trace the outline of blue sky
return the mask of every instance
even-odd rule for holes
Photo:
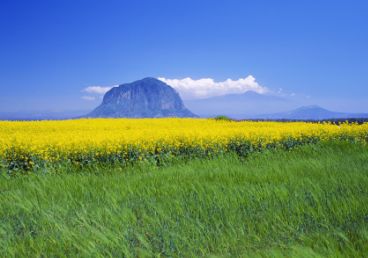
[[[89,101],[81,98],[86,95],[82,90],[90,85],[109,86],[132,81],[148,76],[178,79],[189,77],[194,79],[211,78],[215,81],[223,81],[229,78],[235,80],[253,75],[258,84],[275,91],[282,87],[283,91],[309,97],[310,102],[341,111],[368,112],[368,1],[345,0],[297,1],[250,1],[242,0],[182,1],[168,0],[142,1],[95,1],[91,0],[33,1],[1,0],[0,5],[0,111],[40,111],[88,110],[98,105],[98,101]]]

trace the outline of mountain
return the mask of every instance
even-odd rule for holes
[[[120,117],[137,118],[160,117],[197,117],[192,112],[186,109],[178,93],[171,87],[165,83],[154,78],[147,78],[130,83],[123,84],[108,91],[103,98],[102,104],[85,117],[111,117],[115,118]]]
[[[321,107],[312,105],[314,106],[306,106],[302,107],[286,112],[277,113],[269,114],[254,116],[253,119],[260,119],[281,120],[316,120],[339,119],[363,118],[368,118],[368,113],[346,113],[336,112],[330,111]]]
[[[200,116],[209,117],[220,115],[226,115],[230,117],[239,119],[242,118],[259,114],[278,112],[296,107],[295,103],[288,98],[267,94],[261,94],[251,91],[241,94],[231,94],[220,96],[203,99],[185,100],[185,105],[191,110]]]

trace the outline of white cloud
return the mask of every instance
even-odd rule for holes
[[[204,98],[223,95],[230,94],[239,94],[244,93],[248,91],[253,91],[262,94],[268,93],[269,91],[266,87],[260,86],[253,75],[248,75],[247,77],[236,80],[228,79],[224,81],[217,82],[211,78],[204,78],[196,80],[189,77],[182,79],[169,79],[161,77],[158,79],[166,83],[174,88],[178,91],[182,98],[187,99]]]
[[[87,93],[90,95],[85,95],[81,97],[84,100],[89,101],[93,101],[101,99],[104,94],[112,88],[115,87],[119,86],[118,85],[114,85],[112,86],[91,86],[84,88],[81,92]]]
[[[87,95],[80,97],[84,100],[91,101],[93,101],[97,99],[95,96],[88,96]]]
[[[111,86],[92,86],[86,87],[86,88],[81,91],[84,92],[91,94],[103,95],[112,88],[117,86],[119,85],[115,85]]]

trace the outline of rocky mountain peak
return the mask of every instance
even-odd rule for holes
[[[120,85],[111,89],[105,94],[101,105],[91,112],[87,117],[132,117],[136,118],[143,117],[196,117],[193,113],[186,109],[178,93],[171,87],[165,83],[155,78],[149,77],[130,83]]]

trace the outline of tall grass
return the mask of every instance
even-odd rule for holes
[[[210,160],[197,160],[182,162],[161,168],[149,165],[136,166],[131,168],[111,167],[67,173],[62,166],[58,174],[33,175],[9,177],[3,172],[0,183],[0,257],[47,257],[51,256],[66,257],[196,257],[200,256],[247,257],[364,257],[368,252],[368,147],[358,144],[341,143],[319,144],[298,147],[292,151],[279,150],[253,154],[243,161],[234,155],[228,155]]]

